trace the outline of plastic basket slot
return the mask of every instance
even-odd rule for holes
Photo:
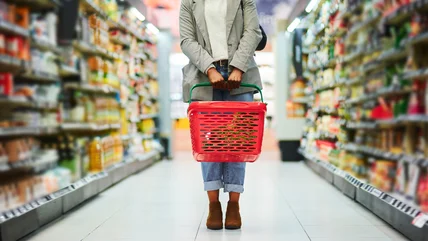
[[[201,120],[201,125],[200,123],[201,126],[210,125],[206,123],[215,123],[216,121],[217,120],[207,119],[206,120],[202,118],[203,119],[199,119]]]
[[[255,145],[253,144],[243,144],[243,146],[248,147],[253,147]]]

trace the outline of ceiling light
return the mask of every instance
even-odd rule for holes
[[[159,33],[159,29],[152,24],[153,23],[148,23],[146,26],[148,30],[150,30],[153,34],[157,34]]]
[[[130,8],[130,11],[138,20],[143,21],[146,19],[144,15],[139,12],[135,7],[131,7],[133,8]]]
[[[301,20],[299,18],[295,18],[297,19],[294,19],[292,23],[288,26],[287,31],[289,32],[293,32],[299,24]]]
[[[314,8],[319,2],[319,0],[311,0],[305,9],[305,10],[307,13],[311,12]]]

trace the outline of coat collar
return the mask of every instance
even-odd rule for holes
[[[209,43],[209,37],[207,29],[207,27],[205,19],[205,0],[193,0],[193,7],[192,7],[196,23],[206,42]],[[239,6],[240,6],[240,2],[245,0],[227,0],[227,11],[226,28],[227,38],[228,40]]]

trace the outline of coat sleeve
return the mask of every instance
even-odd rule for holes
[[[180,36],[180,45],[183,52],[190,60],[201,72],[206,73],[209,68],[214,67],[213,62],[215,61],[212,57],[198,42],[196,36],[196,30],[197,26],[192,15],[191,1],[186,0],[182,0],[181,3],[179,18]]]
[[[255,0],[242,0],[243,2],[244,31],[239,44],[238,48],[233,57],[230,65],[243,71],[245,73],[248,69],[249,62],[251,58],[252,58],[257,47],[262,38],[262,34],[260,28],[257,12]]]

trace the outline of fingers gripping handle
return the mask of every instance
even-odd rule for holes
[[[190,90],[189,103],[193,102],[192,101],[192,94],[194,89],[201,87],[207,87],[212,86],[210,82],[202,82],[204,83],[195,84]],[[260,94],[261,96],[261,100],[264,104],[264,100],[262,91],[260,87],[256,85],[251,84],[241,83],[240,86],[243,87],[253,88],[257,90]]]

